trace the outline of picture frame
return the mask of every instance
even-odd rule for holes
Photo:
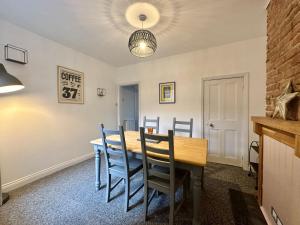
[[[82,104],[84,104],[84,74],[85,73],[61,66],[57,66],[57,85],[58,103]]]
[[[166,82],[164,83],[159,83],[159,104],[175,104],[176,102],[176,83],[174,82]]]
[[[28,52],[27,50],[10,44],[6,44],[4,47],[4,56],[5,60],[16,63],[23,64],[27,64],[28,62]]]

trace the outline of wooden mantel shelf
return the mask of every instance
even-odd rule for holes
[[[254,124],[254,132],[258,134],[258,135],[262,135],[263,134],[271,137],[295,149],[296,153],[296,156],[300,157],[300,121],[291,121],[287,120],[275,119],[267,117],[252,117],[252,120]]]

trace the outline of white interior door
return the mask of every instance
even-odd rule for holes
[[[209,80],[204,80],[204,137],[208,139],[209,144],[208,155],[208,161],[232,165],[238,166],[242,166],[242,153],[241,140],[242,118],[243,81],[242,77],[236,78]]]

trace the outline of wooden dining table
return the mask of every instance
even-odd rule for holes
[[[201,193],[203,186],[203,172],[207,162],[208,141],[206,139],[196,138],[183,137],[179,136],[174,136],[174,152],[175,164],[176,168],[180,168],[188,170],[191,172],[192,188],[193,214],[193,225],[200,225],[200,209]],[[138,158],[142,158],[141,142],[139,140],[139,132],[135,131],[125,131],[125,137],[127,149],[132,155],[134,157]],[[103,151],[102,138],[93,140],[90,142],[93,146],[95,154],[95,165],[96,179],[95,183],[96,187],[96,191],[101,189],[101,179],[100,175],[101,159],[101,152]],[[159,143],[151,143],[158,148],[163,148],[167,149],[168,147],[166,142]],[[107,137],[112,140],[116,137]]]

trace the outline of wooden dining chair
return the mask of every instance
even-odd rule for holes
[[[145,115],[144,117],[143,123],[143,127],[146,128],[144,129],[151,128],[155,129],[156,134],[160,133],[159,132],[159,123],[160,117],[157,117],[157,119],[147,119]]]
[[[193,118],[190,119],[190,121],[180,121],[176,120],[176,117],[174,117],[173,120],[173,129],[176,136],[176,133],[186,133],[190,136],[188,137],[192,137],[193,131]],[[189,127],[187,128],[181,128],[180,126],[180,128],[175,125],[180,125]]]
[[[106,198],[106,202],[110,202],[110,195],[112,190],[123,180],[125,184],[125,212],[129,211],[129,200],[142,188],[144,184],[142,184],[131,193],[130,190],[130,178],[137,173],[142,170],[143,167],[142,160],[136,159],[128,156],[123,126],[119,126],[119,130],[109,130],[105,129],[103,124],[101,124],[101,128],[104,151],[106,166],[107,179]],[[112,183],[111,185],[112,175],[120,178],[112,187]],[[110,136],[114,135],[114,140],[109,139],[109,135]]]
[[[174,148],[173,131],[171,130],[168,131],[168,136],[145,134],[145,128],[140,128],[141,141],[142,155],[143,159],[144,175],[144,210],[145,222],[148,218],[148,207],[150,203],[153,198],[155,193],[159,192],[169,195],[170,212],[169,215],[169,223],[170,225],[174,224],[174,216],[178,211],[183,202],[183,201],[175,208],[175,193],[180,186],[184,188],[184,200],[187,195],[187,178],[188,174],[185,170],[175,169],[174,152]],[[168,149],[162,149],[155,147],[155,144],[147,144],[154,141],[164,142],[168,142]],[[148,192],[149,188],[153,189],[152,193],[149,199]]]

